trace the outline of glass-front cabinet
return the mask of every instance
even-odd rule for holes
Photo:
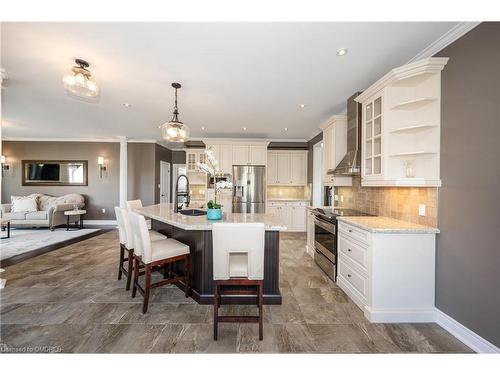
[[[377,176],[382,174],[382,119],[383,115],[382,110],[382,97],[379,96],[363,105],[363,138],[364,142],[363,153],[363,177]]]

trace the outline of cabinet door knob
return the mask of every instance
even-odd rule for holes
[[[349,247],[348,252],[351,252],[351,249]]]
[[[350,278],[351,276],[351,274],[346,275]]]
[[[350,233],[353,231],[350,229],[347,231]]]

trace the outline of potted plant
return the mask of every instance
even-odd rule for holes
[[[216,203],[211,200],[207,203],[207,218],[210,220],[218,220],[222,219],[222,205]]]

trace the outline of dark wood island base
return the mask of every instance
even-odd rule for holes
[[[190,277],[191,297],[200,304],[213,304],[213,299],[215,287],[213,279],[212,246],[212,234],[211,230],[187,230],[156,220],[152,219],[152,229],[153,229],[167,236],[182,242],[190,247]],[[281,304],[282,300],[279,287],[279,231],[266,231],[265,238],[264,269],[264,304],[275,305]],[[223,304],[257,304],[257,297],[244,295],[224,295],[222,299]],[[179,269],[178,271],[182,273],[182,265],[178,265]],[[245,241],[244,237],[240,240]],[[177,285],[182,288],[181,284]]]

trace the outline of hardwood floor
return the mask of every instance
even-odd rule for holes
[[[436,324],[370,324],[355,304],[318,269],[310,257],[304,253],[305,234],[281,234],[280,279],[283,302],[282,306],[264,306],[264,341],[258,341],[258,324],[220,324],[218,341],[213,341],[212,306],[199,305],[174,286],[159,288],[152,293],[148,313],[142,315],[142,298],[131,299],[130,292],[125,291],[125,279],[117,280],[117,269],[119,250],[116,230],[7,267],[2,275],[7,281],[6,289],[0,290],[0,352],[24,352],[34,349],[49,352],[109,353],[325,353],[444,353],[456,353],[471,352],[468,348]],[[258,313],[253,306],[221,306],[221,313],[254,315]]]

